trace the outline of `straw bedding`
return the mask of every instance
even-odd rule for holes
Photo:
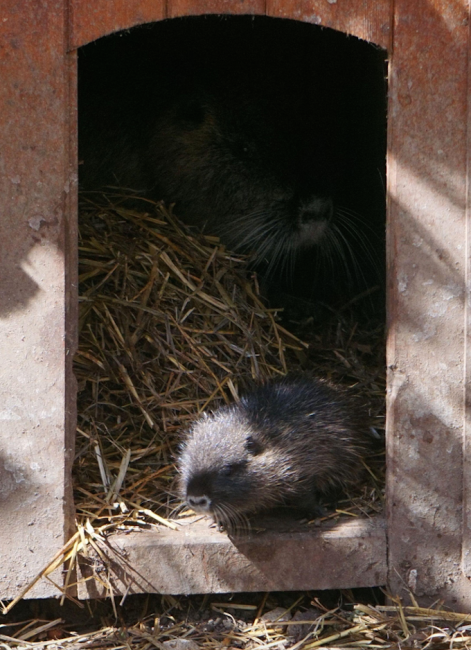
[[[255,276],[247,271],[247,260],[224,249],[217,239],[188,231],[164,206],[145,201],[141,210],[125,208],[122,197],[108,197],[108,204],[83,201],[80,213],[79,270],[79,346],[74,363],[78,386],[78,418],[74,478],[77,531],[40,574],[2,611],[5,615],[17,605],[39,579],[52,579],[59,568],[67,568],[62,600],[75,601],[67,587],[72,586],[78,558],[114,531],[162,525],[175,527],[174,521],[188,513],[182,511],[175,490],[175,462],[181,433],[199,412],[230,402],[255,381],[302,369],[354,391],[362,400],[369,424],[381,440],[384,423],[384,358],[383,325],[378,317],[360,322],[349,308],[319,322],[315,317],[286,315],[264,303]],[[259,619],[266,606],[264,601],[246,629],[240,626],[222,639],[180,621],[173,631],[156,629],[146,620],[126,632],[124,645],[116,646],[118,630],[112,625],[83,639],[93,647],[161,647],[159,639],[194,638],[205,647],[237,647],[270,647],[278,642],[287,647],[277,626]],[[366,459],[366,481],[330,509],[322,519],[376,515],[382,511],[384,499],[384,452],[379,444],[378,451]],[[28,645],[63,624],[32,620],[25,631],[15,628],[10,634]],[[361,630],[354,625],[356,638],[389,625],[382,610],[378,610]],[[325,639],[325,614],[317,614],[315,632],[310,632],[308,647],[317,647],[316,639]],[[74,647],[71,638],[51,647]],[[350,635],[345,626],[336,640]],[[120,609],[112,598],[115,617]]]
[[[368,405],[372,425],[381,432],[383,421],[384,390],[381,325],[369,323],[361,329],[351,317],[336,317],[314,327],[310,318],[283,327],[276,309],[268,308],[260,295],[256,277],[247,272],[246,260],[224,249],[215,238],[190,233],[165,207],[145,201],[142,211],[127,209],[116,198],[106,207],[87,202],[81,208],[80,255],[80,292],[79,347],[74,365],[79,387],[77,444],[75,470],[76,506],[79,517],[88,518],[95,526],[109,521],[121,524],[156,520],[148,511],[167,519],[179,504],[175,494],[175,461],[181,432],[200,412],[234,400],[251,382],[301,369],[354,388]],[[341,510],[370,514],[382,509],[382,460],[370,464],[370,481]]]

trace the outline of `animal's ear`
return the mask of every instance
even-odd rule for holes
[[[247,450],[251,455],[255,456],[263,452],[263,447],[261,443],[253,438],[253,436],[249,435],[246,440],[246,441],[245,445]]]

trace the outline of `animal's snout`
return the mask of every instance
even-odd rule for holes
[[[210,508],[211,502],[208,496],[204,495],[188,495],[186,500],[188,505],[193,509],[197,511],[201,511],[208,512]]]
[[[301,246],[309,246],[313,244],[317,244],[323,236],[333,219],[334,215],[334,205],[332,199],[328,197],[313,197],[308,200],[300,201],[298,216],[298,230],[300,238],[299,242]]]
[[[314,222],[325,222],[329,223],[332,220],[334,212],[334,208],[332,199],[328,197],[314,197],[307,201],[301,201],[299,211],[299,216],[300,224],[308,225]]]

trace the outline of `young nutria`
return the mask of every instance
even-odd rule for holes
[[[284,504],[313,512],[319,504],[319,497],[357,481],[362,471],[361,458],[367,447],[367,427],[352,404],[352,400],[336,389],[317,379],[288,376],[257,387],[236,403],[221,408],[211,414],[205,414],[193,425],[183,445],[179,463],[182,497],[195,512],[212,515],[214,520],[229,529],[248,526],[247,515]]]

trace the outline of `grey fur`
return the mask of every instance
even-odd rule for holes
[[[352,401],[342,392],[318,380],[289,376],[255,388],[238,403],[221,408],[211,414],[204,414],[191,428],[183,445],[179,463],[181,496],[193,510],[210,515],[228,529],[247,526],[247,515],[284,504],[313,511],[318,503],[319,496],[357,482],[362,472],[361,458],[367,447],[367,429]]]

